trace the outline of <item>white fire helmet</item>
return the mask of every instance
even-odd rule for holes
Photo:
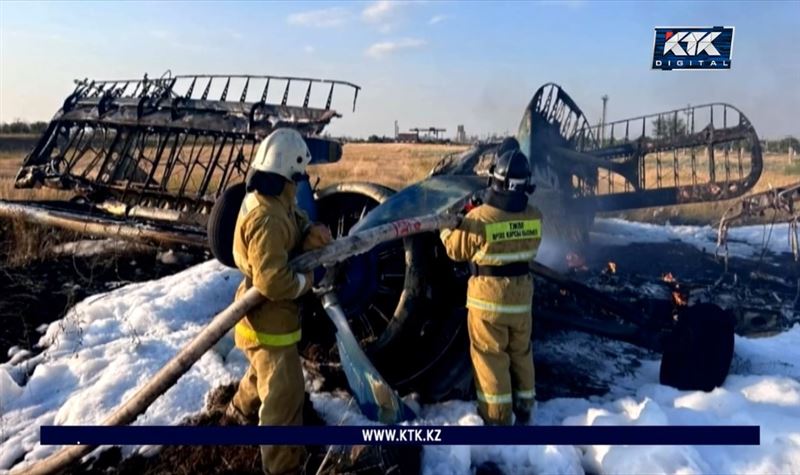
[[[311,160],[311,153],[305,141],[300,133],[293,129],[285,128],[280,128],[275,130],[265,139],[260,144],[251,166],[253,170],[278,174],[291,181],[299,175],[304,175],[307,167]]]

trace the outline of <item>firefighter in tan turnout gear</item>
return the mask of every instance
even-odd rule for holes
[[[491,187],[487,194],[485,203],[470,210],[456,229],[441,231],[441,237],[449,257],[457,261],[469,261],[472,276],[469,280],[467,293],[468,327],[471,344],[470,350],[477,392],[479,414],[488,425],[508,425],[512,423],[512,413],[516,415],[517,423],[528,424],[534,402],[534,369],[531,348],[531,342],[533,282],[529,272],[529,262],[534,258],[541,239],[542,215],[538,210],[528,205],[528,193],[532,193],[531,173],[527,158],[518,148],[515,140],[510,140],[515,145],[500,155],[492,169]]]
[[[330,231],[324,225],[312,225],[295,203],[296,182],[306,178],[305,170],[311,159],[310,151],[301,135],[293,129],[277,129],[260,144],[248,175],[246,186],[247,192],[236,222],[233,251],[235,263],[246,277],[235,294],[238,300],[251,285],[268,299],[252,310],[235,327],[235,343],[245,354],[250,364],[227,411],[232,419],[242,421],[257,413],[260,425],[302,425],[302,413],[304,398],[304,381],[296,343],[301,339],[298,305],[294,301],[312,287],[312,275],[294,273],[288,266],[289,256],[294,251],[320,247],[331,240]],[[276,446],[261,446],[263,471],[270,474],[297,473],[305,460],[304,447]]]

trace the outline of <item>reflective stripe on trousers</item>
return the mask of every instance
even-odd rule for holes
[[[531,305],[529,304],[518,305],[508,304],[500,304],[487,301],[468,296],[466,304],[467,308],[474,308],[480,310],[485,310],[500,313],[527,313],[531,311]]]
[[[282,334],[271,334],[258,332],[240,322],[236,325],[235,330],[240,336],[251,341],[267,346],[288,346],[296,343],[301,340],[301,328],[293,332]]]
[[[477,390],[477,396],[478,400],[491,404],[507,404],[512,403],[512,394],[507,393],[503,394],[487,394]],[[516,390],[513,394],[513,398],[520,399],[533,399],[535,396],[535,390]]]
[[[533,399],[535,396],[535,391],[533,390],[516,390],[518,391],[514,391],[514,397],[520,399]]]
[[[508,393],[500,394],[487,394],[477,390],[477,396],[478,400],[490,404],[512,404],[512,394]]]

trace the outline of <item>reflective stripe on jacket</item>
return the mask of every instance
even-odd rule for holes
[[[530,262],[535,256],[542,237],[542,214],[530,205],[522,212],[509,212],[484,204],[471,210],[456,229],[442,231],[441,237],[449,257],[456,261],[471,261],[480,266],[494,266],[520,262]],[[533,286],[532,278],[527,275],[515,277],[472,276],[469,281],[467,296],[467,307],[485,317],[492,319],[507,314],[530,314]]]
[[[302,336],[301,328],[289,333],[279,334],[264,333],[253,330],[251,326],[241,321],[235,327],[236,334],[243,339],[253,342],[257,342],[262,345],[267,346],[286,346],[294,344],[300,341]]]
[[[234,233],[234,259],[237,266],[246,277],[237,290],[236,299],[240,298],[249,286],[253,286],[268,300],[252,310],[236,325],[235,338],[237,346],[244,348],[261,345],[272,346],[288,346],[300,340],[299,309],[294,300],[308,290],[312,284],[311,276],[295,273],[288,267],[289,257],[293,250],[301,245],[303,232],[309,225],[307,216],[295,206],[295,184],[287,184],[279,196],[266,196],[253,192],[247,194],[241,206]]]

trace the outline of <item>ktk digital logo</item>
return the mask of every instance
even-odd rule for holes
[[[721,70],[730,69],[733,41],[734,27],[693,27],[655,28],[654,52],[653,57],[652,69],[669,70]]]

